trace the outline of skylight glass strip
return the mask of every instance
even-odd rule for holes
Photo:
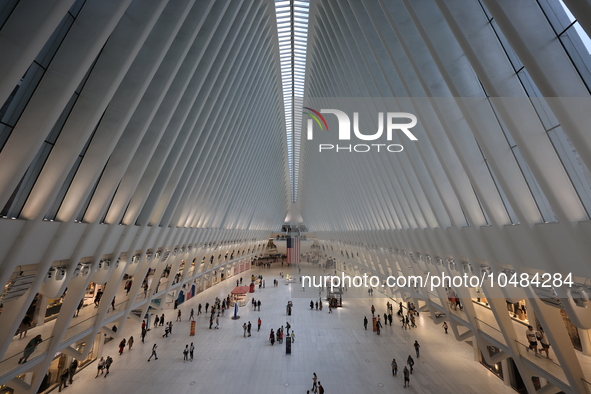
[[[279,45],[280,66],[284,104],[289,172],[292,202],[296,203],[298,192],[301,139],[301,125],[304,90],[308,27],[309,0],[276,0],[275,4],[276,8],[277,30]]]

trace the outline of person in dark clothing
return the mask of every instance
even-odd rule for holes
[[[112,365],[113,361],[113,360],[109,355],[105,361],[105,370],[106,372],[104,376],[106,379],[106,377],[109,373],[110,366]]]
[[[67,369],[63,371],[63,372],[60,376],[60,384],[58,390],[58,392],[61,392],[63,386],[64,387],[68,387],[67,382],[69,374],[69,370]]]
[[[73,382],[73,377],[78,367],[78,361],[75,359],[74,359],[71,364],[69,370],[69,383],[72,384]]]
[[[324,389],[321,383],[322,382],[318,382],[318,388],[317,386],[318,394],[324,394]]]
[[[17,364],[21,364],[27,362],[27,359],[33,354],[37,347],[42,341],[42,338],[40,334],[35,337],[29,341],[24,350],[23,355],[19,360]]]
[[[19,338],[20,339],[26,336],[26,334],[31,325],[32,319],[31,321],[31,317],[27,314],[26,314],[23,319],[19,328],[20,329],[20,333]]]
[[[363,322],[365,330],[367,330],[368,320],[366,316],[364,316],[364,324]]]
[[[410,368],[410,374],[414,373],[413,372],[414,361],[411,356],[410,354],[407,359],[407,363]]]
[[[409,369],[405,366],[403,370],[404,380],[404,387],[407,388],[407,382],[409,387],[410,385],[410,376]]]

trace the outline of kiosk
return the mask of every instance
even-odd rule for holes
[[[343,307],[342,306],[342,301],[343,289],[340,287],[336,288],[332,288],[328,287],[327,290],[327,299],[331,308]]]
[[[248,294],[250,290],[250,286],[238,286],[231,292],[230,305],[231,306],[235,306],[233,305],[238,304],[240,306],[245,306],[247,302],[248,296]]]

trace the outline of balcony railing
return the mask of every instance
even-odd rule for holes
[[[23,349],[16,353],[12,353],[5,356],[0,363],[0,380],[3,380],[3,378],[21,365],[19,362],[22,357],[24,357],[26,344],[29,342],[25,342],[27,343],[23,343]],[[35,347],[33,351],[28,355],[27,360],[24,364],[28,363],[46,354],[50,343],[53,337],[48,337],[50,338],[45,339]]]
[[[94,327],[98,316],[98,313],[86,319],[78,322],[77,322],[66,330],[63,341],[66,341],[73,337],[90,328]]]

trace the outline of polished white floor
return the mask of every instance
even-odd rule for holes
[[[150,330],[143,345],[140,340],[140,325],[130,321],[122,333],[127,337],[134,334],[135,344],[131,351],[126,350],[120,357],[117,352],[118,339],[106,344],[103,355],[111,355],[114,359],[109,377],[95,379],[96,361],[77,374],[73,385],[66,388],[65,392],[90,394],[123,393],[161,394],[182,393],[248,394],[253,393],[304,393],[312,387],[312,373],[316,372],[327,393],[353,394],[406,392],[411,393],[514,393],[512,389],[474,360],[472,347],[465,343],[458,342],[425,316],[418,319],[419,328],[404,331],[397,322],[383,329],[381,337],[363,327],[363,316],[371,317],[370,308],[374,303],[378,312],[384,314],[387,300],[376,294],[370,299],[364,291],[349,290],[345,295],[344,306],[329,314],[326,302],[323,311],[309,310],[310,298],[292,297],[290,290],[293,285],[299,293],[299,283],[287,285],[279,276],[279,272],[288,270],[279,266],[271,269],[256,269],[240,275],[246,280],[251,273],[264,275],[267,287],[251,295],[262,301],[261,312],[254,312],[250,306],[240,308],[240,320],[231,320],[231,312],[220,318],[220,330],[208,330],[208,314],[197,317],[197,332],[195,337],[189,337],[189,311],[192,306],[196,312],[198,303],[212,302],[216,296],[224,297],[234,288],[236,276],[207,290],[180,306],[184,320],[174,324],[173,335],[162,339],[163,328]],[[296,334],[291,355],[285,355],[285,344],[271,346],[268,340],[270,328],[276,329],[289,321]],[[413,343],[416,338],[421,345],[421,356],[416,362],[410,388],[403,388],[402,369],[409,354],[414,355]],[[182,349],[192,341],[196,348],[194,362],[183,363]],[[249,321],[253,324],[252,337],[243,338],[242,324]],[[147,361],[153,342],[158,344],[158,360]],[[392,377],[390,364],[393,357],[398,361],[399,375]],[[319,270],[302,263],[303,273],[320,274]],[[285,307],[289,299],[294,303],[292,316],[287,317]],[[175,310],[166,309],[166,320],[175,320]],[[264,321],[260,332],[255,331],[258,316]],[[318,292],[307,291],[310,297],[318,298]],[[273,287],[273,279],[279,279],[279,287]]]

